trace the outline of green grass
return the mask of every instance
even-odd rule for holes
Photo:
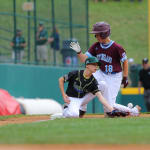
[[[51,120],[44,122],[38,122],[22,124],[12,124],[4,126],[0,126],[0,144],[56,144],[63,144],[61,143],[68,144],[149,144],[150,132],[150,118],[140,118],[118,118],[110,119],[112,118],[88,119],[65,119]]]
[[[109,0],[105,3],[98,2],[100,3],[95,3],[91,1],[90,2],[90,17],[89,15],[90,22],[90,26],[92,29],[92,24],[99,21],[105,21],[111,24],[111,39],[117,42],[124,47],[127,52],[128,59],[129,58],[134,58],[136,64],[137,63],[141,63],[141,61],[144,57],[148,57],[148,6],[148,2],[147,0],[143,0],[142,4],[137,1],[133,3],[129,2],[129,0],[121,0],[121,2],[116,2]],[[95,42],[94,36],[91,36],[91,43]]]

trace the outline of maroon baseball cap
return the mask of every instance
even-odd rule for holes
[[[92,32],[89,33],[95,34],[103,32],[107,32],[110,31],[110,25],[108,23],[104,22],[97,22],[97,23],[93,25],[93,26]]]

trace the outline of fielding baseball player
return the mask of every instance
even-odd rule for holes
[[[108,93],[108,89],[103,82],[104,81],[100,81],[100,87],[97,82],[97,81],[92,74],[96,72],[100,63],[97,58],[92,56],[86,59],[85,64],[86,67],[85,70],[81,70],[70,72],[66,75],[62,77],[59,78],[59,85],[64,101],[64,102],[68,104],[65,109],[64,108],[63,114],[55,114],[51,116],[51,119],[60,118],[60,115],[65,118],[74,118],[83,117],[84,114],[83,107],[87,105],[90,100],[92,100],[88,98],[93,95],[97,96],[99,100],[107,110],[106,114],[110,117],[120,116],[124,116],[124,117],[130,114],[130,115],[135,116],[139,115],[139,111],[137,107],[135,107],[131,109],[125,106],[117,104],[113,107],[112,106],[108,104],[107,100],[102,96],[101,91],[101,89],[103,93]],[[64,83],[68,81],[68,86],[66,92],[66,94],[64,90]],[[122,110],[119,110],[121,106]]]
[[[110,105],[112,106],[116,103],[116,98],[120,89],[121,84],[123,84],[125,89],[128,84],[128,62],[125,50],[118,44],[109,38],[110,34],[110,26],[108,23],[104,22],[97,22],[97,23],[93,25],[93,29],[91,33],[96,35],[95,36],[96,40],[97,38],[97,42],[92,45],[85,54],[82,53],[79,44],[75,42],[71,42],[70,47],[71,48],[76,51],[79,58],[81,62],[84,62],[86,58],[93,56],[97,57],[97,59],[103,64],[100,66],[100,70],[98,70],[93,74],[94,76],[97,80],[100,85],[101,80],[105,82],[106,86],[109,86],[109,90],[107,94],[108,95],[103,95],[107,100]],[[106,112],[108,111],[104,109],[105,113]]]

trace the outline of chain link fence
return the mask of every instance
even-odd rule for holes
[[[68,44],[72,41],[79,41],[81,46],[84,50],[88,48],[89,41],[88,32],[88,0],[43,0],[45,1],[37,0],[6,0],[1,3],[0,8],[0,14],[1,18],[0,27],[0,62],[19,63],[33,64],[58,65],[78,65],[78,60],[77,62],[76,53],[75,55],[72,49],[71,51]],[[46,53],[46,61],[40,61],[39,58],[37,40],[37,36],[39,28],[39,24],[41,23],[47,32],[47,39],[46,46],[48,53]],[[20,49],[25,53],[22,56],[20,61],[18,61],[18,55],[17,42],[16,38],[13,42],[13,37],[16,37],[18,33],[18,30],[21,31],[26,43],[24,50]],[[59,40],[55,42],[57,42],[58,47],[53,46],[54,42],[54,38],[51,38],[56,31],[59,36]],[[14,42],[14,45],[11,44]]]

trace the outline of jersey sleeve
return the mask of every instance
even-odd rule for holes
[[[117,49],[120,57],[120,61],[123,62],[127,59],[127,56],[125,50],[119,45],[118,44],[118,49]]]
[[[89,92],[90,92],[95,95],[95,93],[97,93],[99,91],[98,86],[98,81],[97,83],[96,79],[94,79],[90,87],[89,88]]]
[[[97,42],[93,44],[88,50],[85,54],[89,57],[96,56],[95,49],[96,49],[96,45],[99,43]]]
[[[78,72],[79,71],[74,71],[70,72],[62,77],[64,77],[64,82],[67,82],[74,78],[75,76]]]

